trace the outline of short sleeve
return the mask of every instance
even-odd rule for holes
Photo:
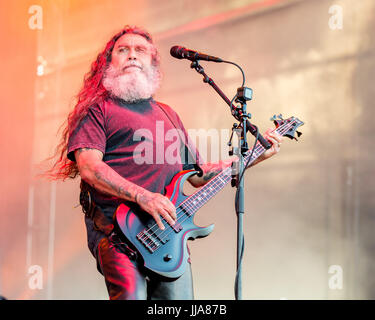
[[[71,161],[75,161],[74,151],[81,148],[93,148],[105,153],[106,143],[105,118],[102,109],[97,105],[96,105],[89,108],[87,115],[82,119],[77,127],[71,133],[69,137],[68,143],[68,147],[67,156]]]

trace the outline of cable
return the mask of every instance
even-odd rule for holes
[[[234,65],[238,68],[239,68],[242,74],[242,78],[243,78],[242,84],[241,86],[243,87],[245,83],[245,75],[243,69],[237,64],[233,62],[224,60],[222,62]]]
[[[237,64],[233,62],[224,60],[222,62],[234,65],[241,71],[242,75],[242,83],[241,87],[243,87],[245,84],[245,75],[243,69]],[[232,110],[233,102],[236,98],[237,96],[237,92],[232,99],[230,103],[230,107]]]

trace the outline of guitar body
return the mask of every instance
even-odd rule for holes
[[[177,174],[166,188],[166,195],[176,207],[177,220],[175,225],[171,226],[163,219],[165,230],[160,229],[151,215],[141,210],[138,205],[131,203],[127,206],[126,204],[122,204],[116,209],[115,218],[120,229],[124,235],[134,246],[144,261],[144,266],[156,273],[169,278],[176,278],[182,275],[185,271],[189,256],[186,243],[188,239],[194,239],[208,236],[212,232],[214,225],[203,227],[196,226],[193,221],[194,215],[183,210],[180,205],[189,197],[182,193],[184,182],[192,175],[197,173],[193,170],[185,170]]]

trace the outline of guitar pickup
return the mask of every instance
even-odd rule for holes
[[[181,231],[183,229],[180,223],[179,222],[175,222],[175,224],[171,226],[173,230],[177,233]]]
[[[190,216],[194,213],[193,212],[189,212],[189,210],[188,210],[182,205],[181,204],[179,208],[183,213],[184,211],[184,214],[188,215],[186,216]]]
[[[137,239],[152,253],[161,245],[159,241],[151,234],[145,230],[137,234]]]

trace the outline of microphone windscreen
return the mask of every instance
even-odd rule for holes
[[[170,50],[170,54],[174,57],[179,59],[183,59],[182,50],[184,49],[186,49],[180,46],[173,46]]]

